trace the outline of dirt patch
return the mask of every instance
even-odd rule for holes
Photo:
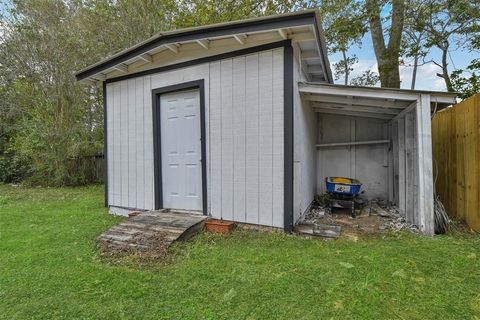
[[[358,208],[355,212],[355,216],[352,216],[348,210],[336,210],[332,211],[330,207],[324,203],[315,205],[302,218],[297,229],[301,234],[308,225],[309,230],[313,230],[312,235],[322,236],[322,232],[315,232],[315,230],[321,230],[326,228],[326,226],[337,226],[341,227],[338,236],[334,238],[344,235],[348,237],[354,237],[358,236],[380,234],[388,232],[409,231],[409,232],[418,233],[418,228],[406,222],[404,218],[400,213],[397,207],[381,201],[369,201],[362,208]]]
[[[168,254],[168,249],[171,243],[168,238],[168,234],[163,232],[156,232],[152,233],[137,233],[132,237],[132,241],[127,245],[120,246],[111,244],[107,241],[100,241],[99,244],[101,255],[102,257],[113,260],[129,260],[142,263],[146,263],[155,261],[164,260]]]

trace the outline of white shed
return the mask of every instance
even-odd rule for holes
[[[323,34],[315,9],[298,12],[161,33],[133,47],[112,56],[77,73],[77,80],[87,83],[103,83],[105,120],[106,204],[113,213],[124,214],[132,210],[150,210],[166,208],[196,212],[216,218],[291,230],[301,214],[308,210],[316,193],[323,192],[324,177],[335,175],[357,178],[363,182],[367,198],[382,198],[397,203],[408,218],[429,234],[433,233],[433,195],[430,116],[433,108],[440,109],[454,102],[454,94],[333,85]]]

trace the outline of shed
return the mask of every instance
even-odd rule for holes
[[[195,212],[216,218],[291,230],[298,219],[310,206],[316,194],[323,191],[325,177],[335,175],[347,176],[362,180],[368,198],[381,198],[396,203],[409,220],[419,226],[427,234],[433,234],[433,192],[430,114],[454,102],[454,95],[448,93],[342,86],[333,84],[324,37],[317,11],[306,10],[297,12],[160,33],[133,47],[118,53],[77,73],[77,80],[90,84],[102,84],[104,93],[106,178],[105,203],[114,214],[125,214],[131,210],[152,210],[166,208]]]

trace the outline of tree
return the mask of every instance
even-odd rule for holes
[[[234,0],[230,1],[218,0],[212,0],[208,1],[202,0],[179,0],[176,5],[173,20],[174,27],[181,28],[204,25],[215,23],[245,19],[251,17],[275,14],[289,12],[308,6],[308,1],[296,0]]]
[[[343,77],[345,86],[349,83],[349,78],[350,74],[353,70],[353,65],[359,60],[355,55],[348,57],[348,50],[353,45],[361,46],[361,40],[367,30],[362,14],[362,7],[359,2],[351,0],[324,0],[317,4],[320,14],[322,18],[328,47],[330,53],[335,53],[340,52],[342,55],[342,59],[334,65],[335,75],[335,81]]]
[[[465,99],[475,94],[480,92],[480,59],[475,59],[467,66],[466,70],[459,69],[452,72],[451,76],[452,86],[454,91],[458,92],[458,94],[461,99]]]
[[[28,164],[28,168],[17,168],[30,183],[46,185],[75,185],[89,182],[83,167],[76,166],[77,159],[103,153],[103,118],[101,88],[80,86],[75,80],[74,73],[87,65],[107,56],[112,50],[119,50],[145,39],[164,28],[169,28],[170,20],[167,12],[171,12],[169,5],[175,2],[146,0],[134,1],[88,0],[84,1],[68,0],[61,1],[29,0],[13,0],[8,7],[10,11],[1,17],[1,24],[8,27],[8,31],[0,36],[0,83],[2,87],[0,105],[0,180],[7,181],[12,179],[1,173],[3,167],[11,173],[12,166]]]
[[[421,12],[419,12],[419,1],[423,0],[409,0],[406,4],[406,8],[404,34],[402,39],[403,55],[408,59],[412,59],[410,63],[413,68],[411,82],[411,90],[415,89],[418,67],[425,64],[425,62],[420,62],[425,58],[429,51],[426,47],[427,34],[425,28],[424,19],[420,16]]]
[[[351,57],[347,57],[346,55],[346,51],[342,51],[343,57],[343,59],[338,62],[333,64],[334,68],[334,74],[335,80],[339,80],[340,78],[344,78],[344,84],[347,85],[349,81],[349,75],[354,69],[353,70],[353,65],[358,62],[358,59],[356,55],[354,55]]]
[[[77,160],[85,156],[101,154],[103,149],[103,120],[101,88],[84,86],[76,82],[73,73],[115,52],[127,48],[163,30],[245,18],[250,16],[292,11],[305,3],[300,1],[267,0],[236,0],[232,1],[168,0],[157,1],[147,0],[14,0],[6,2],[0,0],[0,10],[7,7],[8,13],[0,16],[0,28],[7,26],[8,32],[0,32],[0,181],[14,181],[2,173],[16,172],[32,184],[51,185],[72,185],[88,183],[88,178],[76,164]]]
[[[463,0],[425,0],[418,3],[419,20],[419,27],[424,29],[427,35],[426,48],[435,47],[441,50],[441,57],[440,61],[430,60],[435,64],[441,68],[441,73],[436,74],[444,80],[448,91],[454,91],[454,87],[451,80],[449,72],[449,52],[464,46],[476,36],[472,31],[478,29],[478,24],[480,21],[480,3],[477,1]]]
[[[379,82],[380,78],[378,74],[370,70],[364,71],[361,75],[356,77],[351,80],[350,84],[356,86],[375,86]]]
[[[381,11],[387,3],[381,2],[378,0],[366,0],[365,4],[365,8],[369,25],[375,54],[378,66],[381,87],[400,88],[400,83],[399,62],[402,36],[404,24],[404,15],[405,7],[404,0],[391,0],[391,13],[390,18],[391,22],[388,28],[388,43],[387,45],[384,36],[384,26],[381,15]]]

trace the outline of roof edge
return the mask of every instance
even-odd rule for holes
[[[328,83],[308,82],[299,82],[300,85],[304,85],[325,86],[334,88],[347,89],[373,90],[392,91],[405,93],[428,94],[440,94],[446,96],[455,97],[459,94],[456,92],[437,91],[427,90],[416,90],[397,88],[374,87],[360,86],[348,85]]]
[[[134,46],[119,52],[108,57],[75,73],[77,81],[85,79],[106,69],[111,68],[134,57],[147,52],[163,44],[185,41],[190,41],[210,37],[220,36],[236,32],[237,33],[257,31],[262,30],[262,26],[271,27],[278,26],[287,27],[302,23],[308,23],[317,25],[317,9],[309,9],[288,13],[247,19],[189,28],[174,30],[166,32],[161,32],[154,36]],[[325,47],[324,40],[321,35],[322,34],[319,30],[317,36],[320,42],[321,48]],[[330,78],[329,65],[324,67],[326,72]],[[322,52],[324,61],[326,52]]]

